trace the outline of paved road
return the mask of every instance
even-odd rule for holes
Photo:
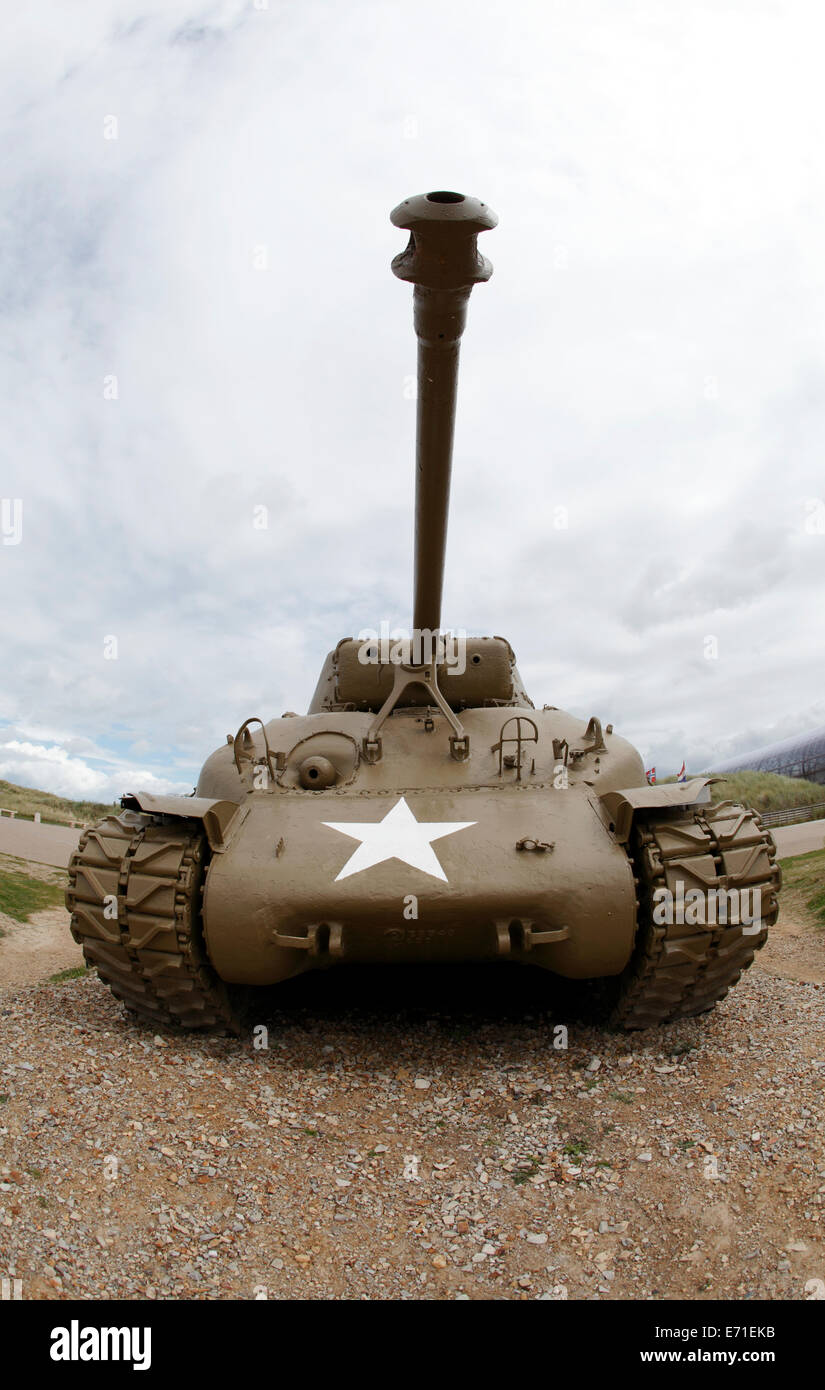
[[[790,857],[825,848],[825,820],[820,820],[789,826],[773,827],[772,832],[780,857]]]
[[[41,863],[63,868],[67,866],[69,858],[76,847],[82,832],[78,829],[4,817],[0,817],[0,852]]]

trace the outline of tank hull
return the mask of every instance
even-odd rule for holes
[[[574,793],[540,785],[363,791],[344,795],[320,793],[291,797],[266,792],[249,797],[247,815],[226,851],[213,857],[208,872],[203,908],[206,949],[218,976],[231,983],[272,984],[307,968],[350,962],[477,961],[506,957],[527,961],[572,978],[618,974],[632,951],[636,918],[633,875],[626,851],[610,832],[598,805],[583,789]]]

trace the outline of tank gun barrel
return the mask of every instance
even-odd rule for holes
[[[407,248],[391,261],[394,275],[414,285],[414,325],[418,340],[415,536],[415,563],[413,621],[415,630],[439,631],[440,625],[455,416],[460,340],[465,327],[468,301],[473,285],[490,279],[492,265],[477,249],[477,234],[496,226],[498,218],[484,202],[453,192],[433,192],[405,200],[390,213],[393,225],[411,231]]]

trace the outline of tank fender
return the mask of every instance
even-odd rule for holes
[[[710,802],[710,783],[717,779],[710,777],[698,777],[683,783],[670,783],[657,786],[649,785],[608,792],[601,796],[600,801],[615,829],[616,838],[623,843],[628,841],[635,811],[639,810],[680,808]]]
[[[124,809],[139,810],[149,814],[160,814],[201,819],[212,852],[220,852],[225,849],[240,820],[241,804],[227,799],[216,799],[192,796],[161,796],[145,792],[126,793],[121,799],[121,805]]]

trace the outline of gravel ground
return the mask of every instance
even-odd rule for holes
[[[822,1205],[825,1192],[823,986],[754,968],[715,1013],[659,1031],[616,1036],[570,1022],[566,1049],[559,1019],[546,1013],[546,982],[529,971],[505,966],[463,971],[341,971],[290,982],[262,1015],[269,1047],[257,1049],[252,1038],[148,1032],[132,1021],[95,977],[13,989],[0,999],[0,1273],[22,1279],[24,1297],[663,1299],[808,1298],[825,1294]]]

